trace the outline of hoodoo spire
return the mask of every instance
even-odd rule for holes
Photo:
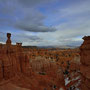
[[[11,33],[7,33],[7,39],[6,43],[7,45],[11,45],[11,38],[10,40],[11,36]]]

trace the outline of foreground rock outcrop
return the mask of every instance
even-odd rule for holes
[[[90,36],[85,36],[83,39],[84,41],[80,48],[80,53],[81,59],[80,57],[81,65],[80,70],[82,75],[82,79],[81,90],[90,90]]]

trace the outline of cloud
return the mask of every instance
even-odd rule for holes
[[[5,42],[6,42],[6,34],[5,34],[1,32],[0,33],[0,43]]]
[[[89,7],[90,0],[85,0],[87,1],[78,2],[80,3],[73,4],[66,8],[58,9],[57,12],[60,13],[60,17],[64,18],[67,17],[71,17],[72,19],[72,16],[78,17],[77,14],[82,16],[86,16],[84,15],[88,12],[90,15],[89,11],[90,13],[90,5]]]
[[[17,1],[13,0],[15,1],[9,0],[1,0],[1,14],[2,14],[0,19],[1,19],[0,23],[7,26],[16,28],[22,30],[33,32],[52,32],[56,31],[56,29],[52,27],[49,27],[45,26],[43,22],[46,17],[47,16],[45,16],[34,7],[36,7],[36,3],[37,5],[41,3],[50,2],[51,0],[50,1],[46,0],[47,1],[41,0],[15,0]],[[2,22],[3,19],[3,24]]]
[[[21,33],[15,35],[13,36],[12,34],[13,39],[18,40],[16,41],[28,41],[26,40],[35,41],[40,40],[42,39],[35,35],[28,35],[25,33],[19,34]],[[22,39],[23,40],[21,40],[21,39]]]
[[[24,6],[25,7],[31,7],[35,6],[40,5],[51,3],[53,2],[54,4],[55,1],[59,1],[57,0],[17,0],[19,3],[20,4]]]
[[[59,23],[55,25],[55,27],[57,30],[57,31],[50,33],[46,33],[44,34],[40,33],[39,36],[41,36],[44,40],[45,42],[49,42],[50,45],[81,45],[82,41],[83,43],[82,37],[85,37],[83,36],[88,35],[89,37],[90,33],[90,11],[89,13],[90,9],[89,0],[85,1],[87,2],[84,1],[83,3],[83,1],[78,4],[74,5],[71,5],[63,9],[59,8],[59,12],[54,13],[54,14],[49,16],[49,18],[53,24],[54,21],[55,23],[59,22]],[[63,19],[67,21],[62,22]],[[62,13],[60,11],[61,9]],[[43,46],[45,44],[44,42]],[[55,19],[52,19],[53,18]]]
[[[25,33],[20,33],[13,35],[12,33],[12,38],[11,39],[14,44],[17,42],[19,42],[23,44],[24,45],[35,45],[39,42],[42,41],[42,38],[39,37],[35,35],[31,35],[28,31],[28,33],[23,32]]]
[[[89,6],[90,0],[78,0],[80,1],[76,0],[75,3],[72,3],[71,0],[68,0],[67,4],[66,5],[65,0],[62,0],[63,3],[60,3],[63,5],[59,5],[59,4],[61,0],[58,0],[58,7],[56,3],[55,5],[56,0],[19,0],[0,0],[0,26],[6,27],[4,28],[11,27],[19,31],[23,32],[18,35],[20,36],[13,37],[12,40],[22,42],[25,44],[23,45],[37,45],[44,46],[53,45],[51,46],[58,45],[79,45],[83,42],[82,37],[86,35],[90,35],[90,14],[90,4]],[[43,8],[41,11],[37,8],[40,6],[42,6],[43,7],[44,4],[44,9],[46,11],[43,11]],[[47,3],[50,5],[48,5],[49,11],[46,7],[46,3]],[[56,7],[53,10],[53,5]],[[51,27],[49,26],[50,24],[54,26]],[[50,4],[48,3],[52,2],[54,4]],[[33,35],[32,35],[29,33],[33,33]],[[24,35],[23,33],[24,31]],[[27,33],[29,34],[26,34]]]
[[[34,25],[27,25],[23,24],[25,25],[21,25],[15,26],[22,30],[33,32],[51,32],[56,31],[56,29],[51,27],[42,26]]]
[[[43,24],[43,21],[46,17],[44,15],[37,11],[33,9],[29,9],[30,12],[26,12],[26,10],[24,10],[25,12],[24,13],[25,15],[23,19],[22,18],[16,21],[15,27],[21,30],[23,30],[33,32],[53,32],[57,30],[53,27],[48,27]],[[33,13],[33,11],[34,11],[34,12]],[[31,14],[31,12],[32,12],[32,13]]]

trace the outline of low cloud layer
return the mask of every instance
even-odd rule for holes
[[[56,29],[51,27],[41,26],[33,25],[29,25],[25,24],[27,25],[23,24],[25,25],[22,24],[21,25],[17,25],[16,27],[22,30],[34,32],[52,32],[56,31]]]

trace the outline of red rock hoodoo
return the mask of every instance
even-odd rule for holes
[[[80,56],[81,65],[80,70],[82,75],[82,79],[81,90],[90,90],[90,36],[85,36],[83,39],[84,41],[80,48],[80,54],[81,58]]]
[[[56,64],[54,64],[51,62],[49,63],[50,60],[45,61],[45,60],[40,59],[39,64],[36,64],[39,62],[37,62],[39,58],[37,58],[37,60],[34,64],[30,62],[30,57],[28,53],[25,53],[25,52],[22,46],[22,43],[16,43],[16,45],[12,45],[10,40],[11,34],[9,33],[7,33],[7,39],[6,44],[0,44],[0,90],[16,90],[14,89],[18,87],[22,89],[18,89],[20,90],[24,90],[22,88],[25,90],[29,89],[30,90],[50,90],[54,89],[59,90],[59,88],[64,87],[65,89],[65,85],[63,73],[61,72],[62,71],[58,72]],[[44,73],[43,72],[44,70],[48,70],[50,71],[48,71]],[[33,66],[33,65],[37,67],[37,69],[36,68],[31,66]],[[46,64],[43,63],[45,62]],[[40,65],[40,70],[39,68]],[[50,70],[48,69],[50,68]],[[37,71],[36,73],[36,69]]]
[[[62,90],[63,87],[63,90],[72,90],[78,87],[77,84],[78,83],[80,78],[78,79],[77,77],[81,76],[80,74],[80,70],[79,65],[80,67],[80,61],[79,48],[71,49],[61,49],[57,48],[53,49],[52,48],[46,49],[47,48],[30,47],[26,47],[22,46],[22,43],[18,43],[17,41],[16,45],[14,45],[11,44],[12,42],[10,38],[11,38],[11,34],[9,33],[7,33],[7,39],[6,44],[0,44],[0,90]],[[89,54],[90,52],[90,44],[89,40],[90,37],[85,37],[84,40],[85,40],[80,49],[81,51],[81,61],[82,65],[81,70],[83,78],[82,83],[83,81],[82,86],[89,88],[90,74],[89,72],[90,68]],[[84,90],[90,90],[88,89],[81,89]],[[85,84],[88,83],[87,85]],[[67,81],[68,79],[68,83]],[[85,79],[85,83],[84,81]],[[16,89],[17,88],[19,89]]]

